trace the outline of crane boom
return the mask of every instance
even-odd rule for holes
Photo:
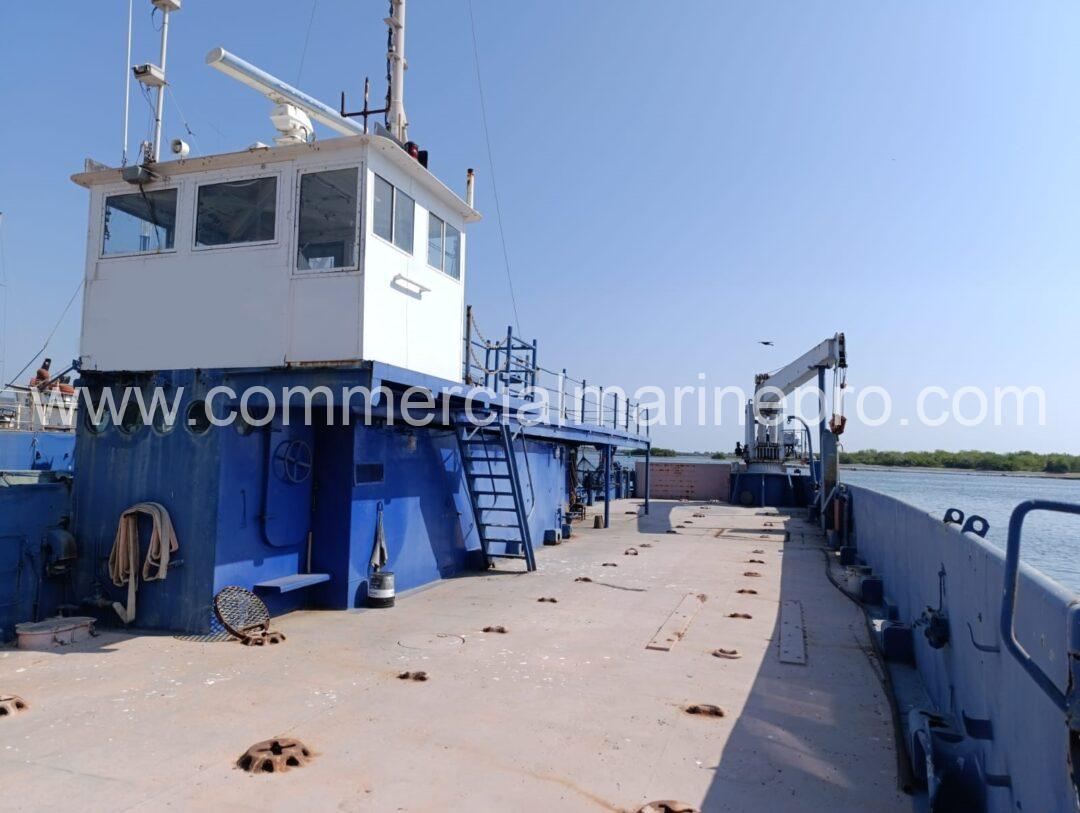
[[[837,333],[833,337],[826,339],[794,361],[773,373],[763,373],[755,376],[755,394],[766,387],[771,388],[761,394],[760,402],[779,401],[804,384],[808,383],[816,377],[819,369],[847,368],[844,333]]]

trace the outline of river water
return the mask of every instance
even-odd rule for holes
[[[978,514],[991,524],[986,539],[1002,549],[1006,544],[1009,517],[1014,507],[1022,501],[1035,498],[1080,503],[1080,481],[1041,477],[1002,476],[998,474],[852,469],[842,468],[841,481],[864,486],[900,499],[941,518],[948,508],[958,508],[967,515]],[[1023,560],[1070,589],[1080,592],[1080,516],[1034,512],[1025,519],[1021,555]]]

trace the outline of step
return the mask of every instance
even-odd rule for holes
[[[254,585],[255,590],[274,591],[285,593],[322,583],[330,580],[330,575],[325,573],[310,573],[308,574],[297,574],[259,582]]]

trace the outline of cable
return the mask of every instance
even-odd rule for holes
[[[486,112],[486,106],[482,82],[477,40],[472,4],[472,0],[467,0],[467,5],[473,46],[474,60],[488,161],[492,184],[493,194],[501,243],[515,323],[518,333],[521,333],[520,321],[512,279],[510,262],[505,234],[496,178],[491,141]]]
[[[186,132],[190,137],[193,145],[198,153],[202,153],[196,134],[191,129],[177,98],[176,97],[171,84],[166,84],[166,89],[170,98],[180,117]]]
[[[47,337],[42,347],[28,362],[4,387],[11,387],[48,348],[50,342],[66,316],[71,306],[82,289],[85,281],[84,277],[79,283]]]
[[[301,79],[313,24],[318,3],[318,0],[313,0],[310,16],[299,64],[296,83],[299,85]]]

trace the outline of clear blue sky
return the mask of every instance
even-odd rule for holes
[[[933,4],[902,0],[741,3],[699,0],[676,4],[607,0],[474,0],[489,119],[522,331],[540,339],[541,363],[625,387],[705,383],[751,385],[753,373],[777,367],[836,330],[847,331],[854,386],[882,385],[894,392],[895,416],[913,415],[915,393],[924,386],[1043,386],[1048,396],[1046,428],[854,426],[845,437],[848,448],[977,448],[1080,452],[1077,309],[1080,302],[1080,7],[1073,3],[954,2]],[[86,3],[0,3],[0,192],[8,289],[5,373],[11,376],[39,346],[83,273],[87,194],[67,180],[87,156],[115,165],[119,160],[127,0]],[[494,214],[465,0],[409,0],[407,103],[412,136],[432,151],[432,170],[459,189],[468,165],[479,170],[478,205],[488,217],[470,235],[469,301],[492,333],[510,321],[511,308]],[[167,70],[199,153],[233,150],[272,136],[265,99],[204,66],[205,52],[220,44],[284,79],[297,82],[311,0],[187,0],[173,22]],[[383,0],[319,0],[299,85],[332,105],[343,88],[356,100],[369,74],[376,99],[384,92]],[[660,429],[656,441],[682,448],[731,448],[741,429]],[[136,0],[135,62],[157,58],[148,0]],[[77,355],[77,306],[48,348],[58,360]],[[147,105],[132,96],[132,143],[146,133]],[[179,110],[169,100],[165,137],[184,136]]]

